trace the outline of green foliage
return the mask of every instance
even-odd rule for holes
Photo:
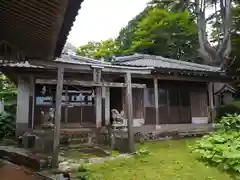
[[[12,137],[15,135],[15,117],[12,115],[8,113],[4,113],[0,114],[0,139]]]
[[[112,59],[112,56],[117,55],[119,50],[118,46],[116,41],[112,39],[108,39],[110,40],[100,41],[102,42],[96,42],[92,41],[85,45],[81,46],[77,49],[77,54],[81,56],[84,56],[92,58],[99,59],[103,58],[104,60],[108,61]]]
[[[221,119],[224,116],[228,114],[236,114],[234,113],[240,114],[240,103],[236,101],[237,102],[232,102],[231,104],[225,105],[222,106],[217,108],[216,113],[217,111],[217,119]]]
[[[196,146],[194,148],[194,152],[198,154],[200,157],[200,159],[212,165],[217,166],[223,170],[226,170],[232,172],[240,172],[240,119],[240,115],[237,114],[231,115],[230,114],[221,118],[217,131],[209,135],[204,136],[201,140],[197,142]]]
[[[5,112],[1,113],[0,116],[0,139],[4,139],[6,138],[13,137],[15,133],[15,118],[17,102],[17,89],[13,83],[5,76],[1,74],[0,77],[0,100],[4,102],[4,108]]]
[[[149,10],[151,10],[151,8],[147,6],[143,11],[139,13],[136,17],[129,21],[127,26],[122,28],[117,38],[117,41],[120,47],[121,52],[123,55],[128,54],[134,53],[130,50],[133,43],[134,35],[135,31],[137,30],[137,26],[139,22],[143,20],[148,14]]]
[[[189,145],[195,145],[196,139],[192,138],[187,139],[153,142],[147,142],[143,144],[137,144],[135,148],[144,150],[147,149],[152,155],[135,156],[127,158],[122,158],[111,161],[106,161],[102,163],[94,163],[87,166],[88,170],[88,174],[87,178],[90,180],[157,180],[222,180],[231,180],[228,174],[224,172],[220,172],[217,168],[208,166],[196,160],[194,155],[189,152]],[[77,173],[72,175],[75,177],[84,173]]]
[[[80,165],[77,170],[79,172],[87,172],[88,170],[84,165]]]
[[[197,32],[197,26],[195,22],[192,14],[186,9],[182,11],[173,11],[166,9],[162,6],[147,6],[143,11],[130,21],[126,27],[122,28],[116,40],[112,39],[100,42],[90,42],[86,45],[79,47],[77,51],[78,55],[99,59],[103,58],[108,61],[108,60],[112,59],[112,56],[127,55],[137,53],[150,54],[155,55],[159,55],[171,58],[197,62],[202,62],[201,59],[197,58],[198,37]]]
[[[166,57],[177,59],[190,60],[196,55],[196,50],[198,45],[197,36],[197,27],[194,19],[188,11],[178,12],[173,12],[157,8],[150,9],[145,17],[137,23],[137,27],[134,33],[133,41],[130,50],[133,52],[143,53],[156,55],[160,55]]]
[[[151,155],[151,152],[149,150],[145,149],[141,149],[135,153],[137,154],[135,155],[140,156],[144,156]]]
[[[0,100],[3,100],[4,102],[4,107],[7,112],[12,114],[14,115],[16,114],[17,98],[17,89],[13,83],[4,75],[0,75]]]
[[[232,114],[227,114],[227,115],[222,117],[219,123],[219,129],[226,131],[239,131],[240,129],[240,116],[239,114],[235,114],[231,115]]]

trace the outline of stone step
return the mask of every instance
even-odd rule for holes
[[[43,169],[47,169],[50,168],[51,164],[49,163],[51,163],[48,158],[48,156],[40,154],[34,154],[26,150],[21,148],[11,147],[5,147],[1,146],[0,149],[0,158],[1,158],[18,165],[24,166],[31,169],[38,171]]]
[[[72,138],[74,139],[69,139],[65,141],[62,141],[61,139],[61,144],[60,142],[61,146],[68,146],[74,144],[72,145],[77,144],[81,144],[88,143],[89,142],[89,138]]]

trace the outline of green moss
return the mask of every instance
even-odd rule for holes
[[[199,162],[194,155],[190,151],[189,146],[194,146],[196,139],[186,139],[184,140],[174,140],[162,142],[155,142],[147,143],[143,145],[138,145],[138,148],[146,149],[151,152],[149,155],[143,156],[137,156],[127,159],[122,159],[106,162],[102,164],[94,164],[88,166],[88,170],[89,179],[95,179],[114,180],[112,179],[121,180],[139,180],[137,179],[146,180],[168,180],[172,179],[177,180],[214,180],[218,179],[223,180],[229,180],[231,179],[229,175],[225,173],[221,172],[216,168],[207,166],[203,163]]]

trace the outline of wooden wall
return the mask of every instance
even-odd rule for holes
[[[91,103],[89,102],[86,102],[90,104],[79,104],[79,102],[75,99],[74,101],[74,97],[69,96],[69,103],[70,103],[68,107],[68,117],[67,119],[68,123],[75,123],[80,125],[85,124],[93,124],[95,125],[96,120],[95,116],[94,97],[93,98]],[[55,108],[54,104],[55,100],[55,90],[56,86],[54,85],[46,85],[45,87],[47,88],[46,92],[44,96],[47,97],[51,97],[53,98],[49,104],[42,104],[38,103],[37,98],[38,96],[42,97],[41,93],[43,85],[36,85],[35,88],[35,96],[36,100],[35,102],[34,121],[35,127],[40,125],[42,122],[41,111],[48,112],[50,107],[51,108]],[[62,109],[61,122],[65,123],[65,108],[66,108],[63,104]],[[88,88],[82,89],[79,87],[75,88],[78,90],[80,89],[84,91],[90,91],[92,90]],[[71,88],[67,88],[69,89],[73,89],[72,86]],[[94,91],[93,88],[92,91]]]
[[[199,115],[196,113],[203,113],[202,116],[205,116],[207,111],[207,97],[206,84],[204,83],[189,82],[173,81],[158,81],[159,95],[159,120],[160,124],[171,124],[192,123],[192,116]],[[144,96],[142,96],[143,100],[144,108],[143,112],[145,112],[144,116],[145,120],[145,124],[156,125],[156,114],[154,101],[154,97],[153,80],[144,80],[136,79],[132,81],[135,83],[146,83],[147,87],[144,91]]]

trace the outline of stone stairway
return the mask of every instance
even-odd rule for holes
[[[70,148],[72,144],[73,145],[76,145],[89,143],[89,144],[94,142],[95,141],[96,141],[95,137],[96,137],[95,133],[92,131],[66,131],[63,133],[61,133],[60,139],[60,143],[61,147],[66,147]]]
[[[105,139],[107,139],[109,134],[101,132],[97,129],[81,128],[83,129],[73,129],[63,130],[61,131],[60,142],[61,148],[65,148],[66,147],[70,148],[78,145],[87,144],[104,144]]]

